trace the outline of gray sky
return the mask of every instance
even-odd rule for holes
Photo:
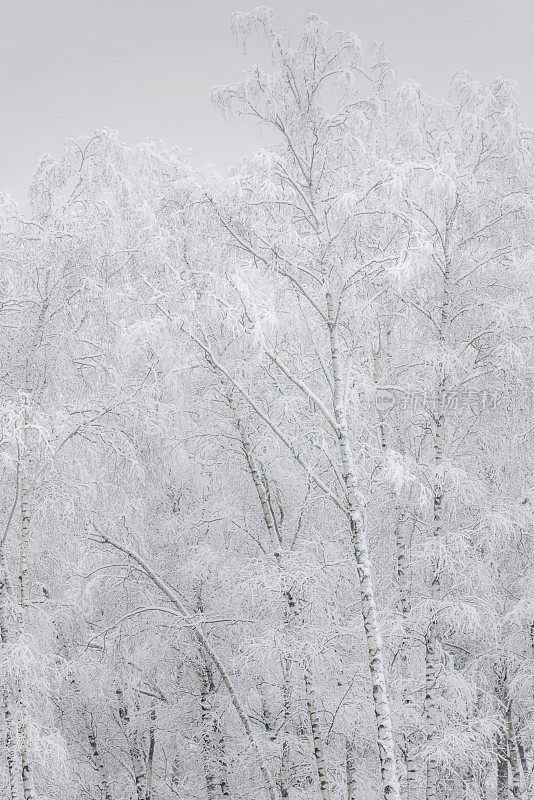
[[[224,167],[261,143],[255,128],[240,121],[222,121],[211,105],[208,92],[211,85],[235,81],[245,65],[228,27],[233,10],[248,10],[259,3],[242,0],[5,0],[0,0],[2,19],[0,35],[0,78],[3,110],[0,132],[0,188],[22,201],[39,156],[48,151],[58,155],[65,140],[105,126],[118,129],[129,144],[151,137],[194,149],[198,159]],[[332,29],[354,30],[366,46],[376,39],[384,41],[401,77],[415,79],[430,93],[445,95],[451,73],[466,69],[483,82],[499,74],[515,78],[520,84],[523,112],[528,125],[534,125],[534,71],[532,61],[534,6],[532,0],[309,0],[271,0],[279,25],[297,32],[309,12],[316,12],[328,20]]]

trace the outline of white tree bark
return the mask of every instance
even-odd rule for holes
[[[100,790],[103,800],[112,800],[112,796],[107,776],[106,769],[99,750],[98,746],[96,733],[90,722],[86,716],[85,722],[88,741],[90,746],[93,763],[98,776]]]
[[[346,775],[347,796],[347,800],[356,800],[357,794],[357,782],[353,748],[348,738],[345,740],[345,753]]]
[[[367,641],[374,707],[377,727],[377,739],[381,770],[384,800],[399,800],[400,794],[396,768],[395,751],[383,653],[382,637],[378,623],[371,565],[366,538],[365,525],[357,495],[355,476],[348,434],[342,390],[343,380],[341,369],[337,329],[337,313],[332,296],[327,293],[328,326],[331,360],[334,415],[339,429],[337,437],[350,517],[351,533],[359,580],[364,626]]]
[[[323,800],[331,800],[331,795],[325,759],[321,729],[316,706],[314,684],[310,665],[308,662],[304,667],[304,679],[306,694],[306,701],[313,742],[315,761],[317,769],[321,794]]]
[[[403,702],[408,719],[404,742],[406,777],[406,800],[417,800],[418,790],[416,751],[416,732],[412,729],[410,720],[413,710],[413,704],[411,688],[412,682],[412,676],[410,671],[409,654],[406,634],[408,617],[410,609],[409,592],[406,571],[406,546],[405,523],[404,516],[401,512],[395,528],[395,535],[397,558],[397,576],[399,591],[399,603],[403,621],[403,636],[400,646],[400,654]]]
[[[410,671],[408,640],[407,632],[410,609],[409,584],[406,572],[407,552],[407,539],[405,531],[406,521],[406,513],[404,508],[397,508],[398,516],[394,531],[396,554],[397,582],[399,594],[399,607],[402,617],[402,638],[400,643],[399,656],[401,668],[402,692],[402,699],[406,712],[404,739],[404,764],[406,772],[406,800],[417,800],[418,790],[416,751],[416,733],[413,729],[411,719],[413,715],[413,704],[411,688],[412,678]],[[379,423],[378,430],[380,447],[384,454],[388,449],[388,442],[383,412],[378,408],[378,417]],[[380,341],[378,348],[373,350],[373,377],[375,388],[379,388],[378,373],[378,358],[381,347]],[[389,350],[390,331],[386,331],[386,350]],[[412,498],[409,492],[408,501]]]
[[[217,723],[217,727],[216,731],[217,737],[216,741],[217,745],[219,767],[220,785],[221,798],[230,798],[230,791],[228,779],[228,769],[224,737],[220,727],[220,723]]]
[[[17,636],[22,636],[25,627],[29,604],[29,566],[31,523],[29,473],[31,466],[31,452],[30,429],[33,410],[32,411],[33,391],[32,368],[41,340],[50,300],[47,295],[43,301],[25,367],[25,380],[23,404],[23,421],[21,462],[19,466],[20,506],[21,524],[19,577],[20,599],[19,612],[17,616]],[[19,733],[19,743],[23,794],[24,800],[36,800],[33,771],[33,764],[29,751],[29,714],[24,683],[20,677],[17,682],[17,695],[20,714]],[[48,287],[48,275],[44,284]]]
[[[156,711],[154,703],[153,701],[151,705],[150,716],[149,739],[146,768],[146,800],[151,800],[152,796],[153,778],[154,755],[155,751],[156,721]]]
[[[117,686],[116,693],[118,704],[119,719],[128,747],[134,777],[137,800],[146,800],[146,767],[141,748],[138,735],[138,731],[132,727],[128,708],[121,688]]]
[[[282,657],[283,683],[283,715],[282,738],[282,748],[280,774],[280,787],[282,800],[288,800],[290,793],[290,747],[289,740],[291,728],[291,720],[292,698],[290,675],[290,667],[291,663],[289,658]]]
[[[219,793],[222,798],[230,796],[225,742],[219,718],[216,712],[216,693],[211,664],[203,648],[201,646],[200,687],[202,731],[202,746],[204,765],[204,771],[208,798],[215,798]],[[199,600],[199,613],[203,611],[201,601]]]
[[[2,693],[6,733],[5,744],[10,800],[18,800],[19,795],[17,781],[17,732],[15,720],[15,703],[9,686],[5,685]],[[7,621],[8,617],[8,598],[12,591],[8,591],[9,586],[7,573],[4,568],[5,560],[2,546],[0,545],[1,552],[0,563],[0,638],[3,648],[8,644],[9,638]]]
[[[447,385],[447,374],[445,360],[445,348],[450,319],[450,279],[449,234],[456,212],[456,205],[447,225],[443,245],[444,254],[443,283],[438,339],[438,345],[440,349],[436,418],[436,423],[434,435],[434,467],[436,476],[433,488],[433,513],[432,528],[433,550],[431,586],[432,613],[426,639],[426,660],[425,681],[426,685],[425,706],[427,729],[427,744],[430,751],[427,759],[426,800],[436,800],[438,795],[438,766],[433,750],[437,726],[437,677],[440,645],[438,637],[437,618],[441,601],[441,561],[440,550],[443,533],[444,493],[443,483],[440,473],[443,461],[444,432],[445,424],[445,397]]]
[[[204,663],[200,669],[201,728],[202,748],[203,766],[206,789],[206,796],[207,800],[215,800],[217,783],[214,770],[214,743],[212,739],[213,728],[212,705],[210,698],[210,684],[207,667]]]
[[[512,783],[512,797],[517,798],[521,797],[521,774],[519,756],[516,744],[516,738],[514,734],[512,715],[512,701],[509,695],[508,686],[505,684],[505,729],[509,764]]]
[[[497,753],[496,774],[496,796],[497,800],[508,800],[509,796],[508,787],[508,777],[509,767],[507,747],[507,740],[506,735],[503,730],[496,733],[496,749]]]

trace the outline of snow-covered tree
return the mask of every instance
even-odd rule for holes
[[[329,33],[325,22],[311,15],[298,42],[276,29],[269,8],[233,16],[234,33],[243,46],[256,33],[267,46],[271,62],[253,67],[238,83],[213,89],[214,105],[231,117],[254,117],[272,144],[239,162],[224,176],[191,165],[185,153],[152,141],[130,148],[111,130],[68,142],[59,158],[43,157],[30,188],[30,214],[23,216],[6,196],[0,203],[1,471],[0,582],[1,693],[0,790],[10,800],[218,800],[311,800],[527,800],[534,787],[532,678],[534,666],[532,393],[534,375],[532,134],[523,128],[512,83],[500,79],[484,87],[465,74],[454,76],[447,100],[433,100],[413,82],[400,83],[379,44],[368,55],[352,33]]]

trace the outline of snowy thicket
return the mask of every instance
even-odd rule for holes
[[[29,190],[31,212],[24,216],[5,195],[0,208],[1,474],[0,586],[1,686],[0,795],[7,800],[399,800],[526,800],[534,790],[533,395],[534,358],[532,134],[523,128],[511,84],[501,79],[485,87],[464,74],[454,77],[447,101],[430,99],[414,82],[399,83],[380,46],[367,59],[354,35],[327,32],[324,22],[311,16],[297,45],[275,30],[268,9],[234,17],[236,37],[263,36],[273,52],[270,70],[253,67],[241,82],[213,90],[214,103],[231,116],[252,115],[269,133],[273,146],[245,158],[224,177],[192,166],[182,151],[151,142],[129,148],[110,130],[68,142],[60,159],[43,158]]]

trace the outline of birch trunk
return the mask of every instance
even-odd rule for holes
[[[427,635],[426,648],[426,686],[425,709],[427,725],[427,744],[430,751],[427,762],[426,800],[436,800],[438,789],[438,764],[432,751],[435,741],[437,722],[437,671],[439,644],[437,625],[437,615],[441,601],[441,561],[440,550],[443,533],[444,491],[440,470],[443,462],[443,455],[445,419],[445,397],[447,385],[447,376],[444,352],[450,318],[450,280],[449,231],[456,212],[456,206],[445,232],[444,248],[443,291],[439,326],[438,343],[440,350],[439,375],[434,446],[434,466],[436,475],[433,490],[433,513],[432,530],[433,552],[431,584],[432,614]]]
[[[216,722],[216,738],[218,762],[219,767],[220,785],[220,789],[221,797],[226,798],[230,798],[230,792],[228,780],[228,771],[224,738],[219,721]]]
[[[347,800],[356,800],[356,793],[357,789],[356,774],[354,760],[354,753],[350,741],[346,738],[345,745],[346,776],[347,794]]]
[[[512,797],[517,798],[521,796],[521,776],[519,759],[514,735],[512,717],[512,701],[508,700],[505,713],[506,729],[506,734],[509,762],[512,781]]]
[[[23,444],[21,456],[22,466],[19,471],[21,527],[19,584],[20,588],[20,607],[17,619],[17,635],[21,637],[25,626],[29,602],[29,561],[31,526],[30,495],[28,483],[31,466],[31,450],[30,431],[33,393],[32,368],[35,357],[38,350],[49,305],[49,299],[45,296],[38,319],[32,343],[25,365],[25,377],[23,415]],[[26,698],[25,687],[20,677],[17,682],[17,696],[20,713],[19,740],[23,794],[24,800],[35,800],[35,793],[32,761],[30,759],[28,743],[29,739],[29,715]]]
[[[374,709],[376,718],[378,751],[380,761],[384,800],[399,800],[400,795],[395,758],[395,749],[387,689],[381,632],[378,623],[370,557],[368,551],[364,521],[361,512],[357,496],[355,475],[349,441],[342,391],[342,380],[337,330],[337,314],[330,293],[326,297],[328,313],[327,321],[330,345],[334,412],[335,419],[338,427],[337,436],[342,468],[342,475],[345,486],[349,511],[351,534],[360,586],[363,619],[368,651]]]
[[[236,416],[236,422],[246,459],[262,510],[263,517],[269,536],[277,564],[282,573],[286,572],[281,550],[281,543],[280,533],[276,524],[261,475],[256,465],[251,446],[230,391],[227,395],[230,404]],[[331,795],[325,758],[321,727],[316,708],[315,693],[310,661],[306,654],[306,662],[304,666],[304,681],[307,709],[312,733],[315,762],[322,796],[324,800],[330,800]],[[284,595],[287,605],[286,625],[291,620],[296,620],[298,612],[291,592],[286,588]],[[287,774],[289,751],[288,732],[284,724],[284,738],[282,746],[282,775]],[[285,680],[289,680],[289,661],[286,657],[284,675],[284,694],[286,690]],[[282,777],[282,797],[289,797],[286,779]],[[289,707],[284,708],[285,722],[289,720]],[[285,705],[288,697],[284,697]]]
[[[116,692],[119,708],[119,719],[127,742],[135,781],[136,795],[138,800],[146,800],[146,769],[138,737],[138,731],[132,728],[129,713],[122,690],[117,687]]]
[[[291,721],[291,696],[290,673],[290,660],[284,657],[283,662],[283,707],[282,752],[280,774],[280,787],[282,800],[287,800],[289,796],[290,748],[289,741]]]
[[[14,715],[14,702],[8,685],[4,685],[3,694],[3,702],[6,731],[5,744],[10,800],[18,800],[19,795],[17,787],[17,756],[16,743],[17,733]],[[8,644],[9,637],[7,624],[8,614],[8,579],[7,574],[3,568],[4,562],[3,548],[2,548],[0,583],[0,637],[3,648]]]
[[[205,653],[202,653],[205,663],[201,671],[201,693],[202,715],[203,738],[206,782],[208,798],[217,796],[216,787],[219,786],[221,797],[230,797],[227,767],[225,744],[220,722],[215,712],[215,687],[211,667]],[[217,777],[212,771],[216,764],[218,769]]]
[[[4,690],[3,694],[4,712],[4,716],[6,728],[5,744],[8,773],[9,793],[10,800],[17,800],[18,796],[16,777],[17,769],[16,746],[16,727],[14,721],[12,703],[8,690]]]
[[[497,732],[496,737],[497,763],[497,800],[508,800],[508,759],[506,735],[502,732]]]
[[[98,775],[100,794],[103,800],[112,800],[112,796],[105,765],[99,750],[96,731],[93,726],[92,715],[83,709],[82,714],[87,738],[94,767]],[[80,707],[83,707],[83,699],[77,679],[71,673],[70,680],[71,684],[75,693],[80,699]],[[63,641],[61,636],[57,636],[61,647],[62,652],[66,661],[68,658],[68,649]]]
[[[522,770],[525,782],[528,780],[529,774],[529,770],[525,750],[522,741],[522,739],[518,731],[516,731],[515,738],[517,749]]]
[[[406,717],[408,721],[405,725],[404,740],[404,764],[406,772],[406,800],[416,800],[418,792],[415,732],[412,727],[413,706],[412,695],[410,689],[411,677],[409,665],[408,640],[407,636],[408,620],[410,610],[409,589],[406,570],[407,545],[405,531],[405,511],[398,509],[398,518],[394,532],[395,538],[397,581],[399,596],[399,607],[402,617],[402,638],[400,643],[399,656],[401,668],[402,692],[402,701],[406,711]],[[378,408],[379,432],[379,442],[382,452],[386,453],[388,446],[383,412]],[[379,372],[378,361],[381,345],[380,341],[378,348],[373,350],[373,378],[375,389],[379,387],[378,376]],[[386,348],[389,348],[390,331],[386,331]],[[407,501],[411,499],[411,489]]]
[[[19,729],[19,740],[21,744],[20,748],[21,768],[23,794],[24,800],[35,800],[36,796],[35,794],[32,763],[29,757],[28,744],[29,735],[28,730],[28,711],[23,688],[19,686],[19,704],[21,715],[21,721]]]
[[[146,800],[152,800],[153,767],[155,748],[155,732],[156,712],[154,704],[153,702],[150,713],[149,744],[146,771]]]
[[[29,604],[29,582],[28,567],[30,532],[31,522],[26,470],[26,466],[21,471],[20,486],[21,535],[20,546],[20,570],[19,574],[20,596],[20,604],[16,626],[18,638],[23,635]],[[29,738],[28,725],[28,711],[24,684],[20,675],[17,680],[17,699],[20,712],[19,739],[23,793],[24,800],[34,800],[35,794],[33,772],[33,766],[29,754],[28,742]],[[28,465],[27,455],[29,450],[29,429],[30,419],[27,405],[28,401],[27,395],[25,401],[23,442],[24,440],[24,456]]]
[[[33,410],[32,404],[34,389],[32,377],[32,369],[42,336],[45,320],[49,305],[49,298],[44,299],[37,323],[31,347],[25,364],[25,378],[23,408],[23,428],[22,437],[23,441],[22,454],[23,465],[19,473],[20,493],[21,529],[20,556],[20,572],[19,576],[21,609],[23,614],[29,603],[29,551],[31,522],[30,509],[30,495],[28,481],[31,464],[31,452],[30,429]],[[48,284],[48,277],[45,283]]]
[[[304,668],[304,679],[306,694],[306,700],[313,741],[315,759],[318,775],[321,794],[323,800],[331,800],[331,795],[326,766],[324,752],[321,730],[317,712],[313,679],[310,665],[308,662]]]
[[[207,800],[215,800],[217,783],[213,769],[213,752],[214,748],[212,740],[212,727],[213,723],[210,696],[210,684],[206,665],[203,665],[200,670],[200,688],[201,710],[202,738],[202,749],[204,773],[206,788],[206,794]]]
[[[436,728],[436,627],[434,622],[431,622],[430,627],[426,640],[426,659],[425,682],[426,688],[425,701],[425,705],[427,728],[427,745],[432,746],[435,740]],[[437,796],[437,762],[431,750],[427,760],[426,791],[426,796],[427,800],[436,800]]]
[[[506,664],[501,664],[497,672],[497,676],[495,694],[498,701],[502,716],[502,724],[496,735],[497,765],[497,800],[508,800],[509,794],[509,779],[510,765],[509,750],[508,713],[507,668]]]
[[[439,646],[436,615],[441,601],[440,557],[439,552],[443,529],[443,488],[440,482],[436,482],[434,488],[433,511],[433,531],[434,553],[432,568],[431,593],[433,609],[426,640],[426,686],[425,709],[427,724],[427,744],[431,750],[427,762],[427,783],[426,796],[427,800],[436,800],[437,796],[438,768],[436,759],[432,753],[436,732],[437,690],[437,669],[438,657],[437,653]],[[434,463],[437,472],[442,462],[443,432],[444,416],[443,410],[445,383],[442,379],[438,396],[438,413],[436,430]]]
[[[418,792],[416,753],[416,737],[415,732],[412,728],[411,718],[413,714],[413,704],[410,685],[411,679],[408,650],[406,633],[407,627],[407,621],[410,609],[406,571],[406,546],[405,523],[404,515],[401,514],[395,528],[395,536],[397,559],[397,575],[399,591],[399,603],[403,621],[403,636],[400,647],[401,676],[402,680],[402,698],[408,720],[407,727],[405,731],[405,753],[404,757],[406,773],[406,800],[416,800]]]
[[[267,700],[264,694],[263,686],[259,686],[259,692],[261,696],[261,703],[263,722],[266,731],[269,736],[270,741],[274,741],[276,738],[276,734],[273,730],[271,715],[268,705]]]
[[[28,589],[28,561],[30,526],[30,518],[29,505],[24,474],[22,475],[20,496],[21,516],[20,573],[19,577],[20,585],[20,605],[16,623],[17,634],[20,638],[23,634],[29,604]],[[35,793],[33,771],[33,766],[29,753],[29,722],[29,718],[24,681],[19,674],[17,681],[17,700],[20,718],[19,727],[19,741],[22,783],[24,800],[35,800]],[[25,448],[27,437],[27,425],[25,425]]]
[[[173,794],[177,795],[179,794],[180,774],[180,761],[177,754],[173,759],[171,770],[171,789]]]
[[[105,767],[97,745],[96,733],[87,719],[86,720],[86,729],[88,741],[91,749],[92,760],[98,775],[101,795],[104,800],[112,800],[112,795],[110,790]]]

